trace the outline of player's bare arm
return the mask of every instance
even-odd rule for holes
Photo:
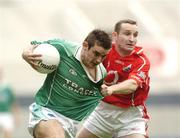
[[[104,96],[108,95],[117,94],[129,94],[135,92],[138,87],[138,85],[136,81],[132,79],[128,79],[128,80],[121,82],[117,84],[110,86],[105,85],[107,84],[103,84],[101,88],[102,88],[101,92]]]

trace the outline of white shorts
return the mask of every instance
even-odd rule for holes
[[[126,136],[132,134],[139,134],[146,135],[147,125],[148,119],[145,119],[144,117],[143,106],[139,106],[127,108],[121,108],[101,101],[100,103],[88,118],[84,123],[83,126],[91,132],[100,138],[106,138],[119,137]]]
[[[12,114],[10,113],[0,113],[0,127],[1,127],[6,130],[11,131],[14,129],[14,119]]]
[[[35,126],[42,120],[56,119],[57,120],[61,123],[63,128],[64,128],[66,134],[66,138],[74,138],[77,132],[77,130],[79,122],[66,117],[58,113],[57,112],[44,107],[36,104],[37,103],[32,103],[34,104],[31,104],[29,108],[30,112],[29,123],[28,128],[29,132],[33,137],[33,131]]]

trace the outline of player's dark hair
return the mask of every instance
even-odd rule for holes
[[[84,41],[86,41],[88,43],[89,47],[89,49],[95,45],[96,44],[99,46],[103,47],[105,49],[110,49],[111,47],[111,39],[109,35],[104,31],[99,29],[94,29],[96,30],[91,31],[85,39]]]
[[[133,20],[129,19],[124,19],[126,20],[121,20],[116,23],[114,29],[115,32],[119,33],[121,28],[121,25],[124,23],[132,24],[133,25],[137,25],[137,22]]]

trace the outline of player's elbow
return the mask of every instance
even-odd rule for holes
[[[128,94],[132,93],[136,91],[136,88],[135,87],[131,87],[125,92]]]
[[[138,85],[136,81],[134,80],[130,80],[129,82],[129,86],[126,92],[128,94],[135,92],[138,87]]]

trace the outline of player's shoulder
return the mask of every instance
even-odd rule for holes
[[[143,47],[139,46],[135,46],[134,51],[134,53],[138,55],[143,54],[144,54],[143,49]]]
[[[50,44],[54,46],[61,52],[62,51],[68,54],[68,55],[72,55],[81,45],[75,42],[70,41],[62,38],[56,38],[54,39],[50,39],[46,41],[45,41],[41,43],[46,43]]]
[[[61,38],[54,38],[56,39],[51,39],[47,41],[44,42],[52,45],[60,45],[65,47],[69,47],[75,45],[74,43],[65,39]]]
[[[139,46],[135,46],[135,52],[136,54],[140,59],[141,60],[147,64],[151,64],[150,63],[149,59],[144,51],[143,47]]]
[[[144,48],[140,46],[135,46],[134,51],[135,54],[138,55],[139,55],[147,57],[145,51],[144,53]]]

